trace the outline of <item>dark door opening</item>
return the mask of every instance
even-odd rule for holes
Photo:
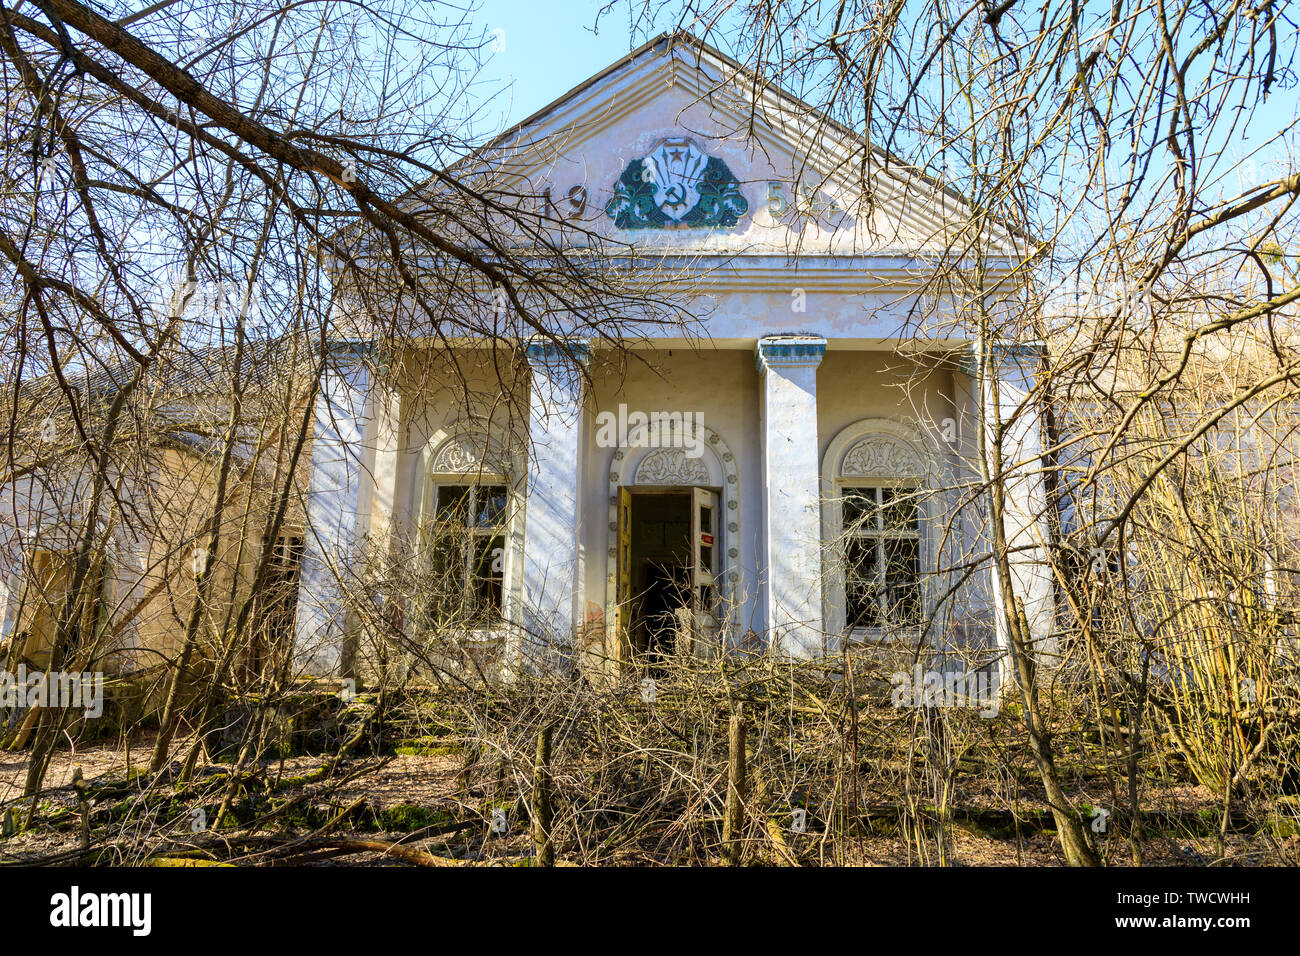
[[[679,610],[690,603],[691,551],[690,547],[691,501],[689,490],[681,492],[648,493],[632,495],[630,521],[630,582],[632,593],[630,637],[632,654],[644,666],[658,670],[676,648],[676,638],[680,623]]]
[[[639,604],[637,651],[646,657],[647,663],[653,666],[662,663],[664,658],[677,651],[677,635],[682,625],[681,612],[689,603],[689,569],[681,564],[672,563],[646,562],[643,571],[644,586]]]
[[[637,667],[661,672],[670,656],[685,658],[707,653],[717,635],[715,571],[717,493],[701,487],[665,490],[620,489],[618,566],[620,625],[629,655]]]

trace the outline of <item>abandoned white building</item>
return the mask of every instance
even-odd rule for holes
[[[962,213],[962,198],[899,165],[880,177],[870,205],[855,193],[844,155],[861,141],[769,84],[761,87],[752,117],[750,93],[733,88],[738,65],[696,40],[666,36],[646,45],[500,137],[484,154],[508,156],[514,171],[538,194],[585,197],[593,228],[636,245],[640,256],[687,257],[698,267],[709,308],[697,333],[630,342],[648,361],[612,367],[589,340],[527,342],[529,429],[526,453],[506,452],[447,398],[375,373],[366,349],[339,343],[340,364],[319,390],[295,638],[306,669],[325,675],[345,666],[351,619],[337,570],[363,543],[407,560],[407,544],[455,525],[461,533],[448,565],[479,603],[464,639],[498,643],[511,665],[538,648],[623,661],[671,641],[695,654],[747,643],[801,659],[834,652],[845,638],[877,641],[916,633],[923,619],[932,640],[988,647],[1005,643],[981,483],[980,426],[1008,416],[1023,403],[1042,351],[1034,343],[985,347],[950,300],[921,293],[932,259],[948,254],[950,225]],[[1047,638],[1055,616],[1051,580],[1037,560],[1043,504],[1038,417],[1021,414],[1002,440],[1002,457],[1015,477],[1006,490],[1015,580],[1034,636]],[[1017,262],[1013,236],[984,237],[1007,256],[983,261],[995,274]]]

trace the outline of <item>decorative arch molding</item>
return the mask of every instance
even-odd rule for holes
[[[633,484],[660,485],[706,485],[715,483],[709,467],[702,455],[694,458],[688,457],[683,448],[657,448],[644,455],[636,468]]]
[[[847,484],[888,484],[915,485],[923,492],[936,490],[940,485],[938,471],[942,453],[925,440],[920,429],[911,423],[881,418],[866,418],[844,427],[832,439],[822,459],[821,467],[823,559],[824,573],[823,611],[828,633],[834,638],[844,634],[846,629],[844,572],[835,549],[842,527],[842,487]],[[935,566],[935,543],[929,529],[934,517],[932,504],[923,493],[919,506],[922,512],[921,560],[923,568]]]
[[[724,564],[718,577],[720,597],[725,607],[734,608],[734,599],[739,581],[739,524],[740,518],[738,465],[735,456],[719,434],[700,422],[685,425],[687,439],[703,438],[703,453],[695,458],[687,457],[685,446],[647,447],[650,427],[642,425],[629,430],[626,443],[612,451],[608,475],[608,512],[605,613],[607,648],[617,647],[617,603],[618,492],[621,485],[642,485],[650,487],[719,487],[720,528],[721,546],[718,550]]]
[[[851,445],[841,458],[838,473],[840,477],[859,477],[868,478],[882,476],[920,479],[927,469],[910,444],[893,436],[881,434],[873,434],[861,438]]]
[[[472,475],[480,473],[487,476],[507,477],[518,472],[517,464],[502,443],[482,428],[472,425],[439,429],[431,436],[422,453],[422,472],[428,475]]]
[[[936,456],[927,446],[918,428],[909,424],[885,418],[866,418],[853,423],[840,430],[831,441],[822,460],[821,474],[824,494],[833,493],[836,482],[842,478],[914,481],[930,484],[935,474]]]

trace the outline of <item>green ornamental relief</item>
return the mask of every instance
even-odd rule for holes
[[[662,141],[645,157],[631,161],[615,184],[613,196],[606,205],[606,212],[619,229],[732,228],[748,210],[748,202],[741,193],[738,181],[721,159],[706,156],[689,138],[671,138]]]

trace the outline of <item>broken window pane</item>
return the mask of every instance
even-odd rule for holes
[[[435,490],[435,520],[430,532],[431,581],[430,625],[440,627],[492,624],[499,619],[502,606],[504,574],[504,538],[502,532],[508,511],[508,492],[505,485],[440,485]]]
[[[842,548],[845,564],[845,601],[846,623],[850,629],[914,626],[920,623],[922,607],[920,580],[920,514],[915,487],[872,486],[842,488]]]

